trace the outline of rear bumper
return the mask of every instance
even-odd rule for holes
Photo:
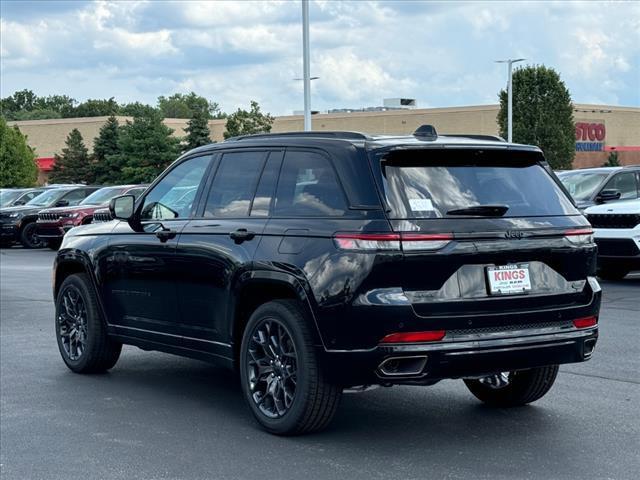
[[[586,361],[591,357],[598,337],[598,327],[584,329],[566,328],[549,333],[531,332],[527,334],[517,331],[508,338],[489,338],[471,340],[400,345],[381,345],[369,351],[349,352],[327,351],[325,355],[334,380],[346,385],[375,384],[407,384],[428,385],[443,379],[456,378],[468,378],[491,375],[499,372]],[[409,365],[414,370],[408,373],[401,367],[394,372],[390,362]]]

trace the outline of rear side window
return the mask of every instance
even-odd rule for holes
[[[204,213],[204,217],[248,217],[250,204],[253,197],[257,181],[263,166],[266,152],[252,151],[227,153],[223,155],[208,196]]]
[[[299,151],[288,151],[285,156],[284,162],[277,189],[275,212],[275,216],[343,216],[347,210],[346,198],[339,184],[334,170],[329,160],[319,153]]]
[[[384,190],[391,210],[390,217],[397,219],[426,218],[456,218],[467,216],[491,216],[514,217],[566,215],[579,213],[544,168],[529,154],[523,152],[491,151],[478,152],[468,151],[451,152],[437,151],[415,151],[396,155],[382,162]],[[508,207],[498,212],[491,213],[491,206]],[[480,207],[466,212],[471,207]]]

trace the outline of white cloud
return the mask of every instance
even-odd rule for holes
[[[640,103],[638,88],[640,53],[640,3],[564,2],[390,2],[370,1],[341,2],[322,0],[311,4],[311,46],[312,74],[321,78],[313,83],[313,107],[320,109],[379,105],[384,97],[407,96],[417,98],[420,105],[446,106],[495,102],[507,76],[503,66],[492,63],[495,59],[521,55],[533,64],[544,64],[558,70],[578,103],[596,98],[604,102]],[[298,1],[211,2],[96,1],[73,9],[48,2],[45,14],[34,11],[15,13],[21,2],[4,3],[0,29],[1,38],[2,96],[27,87],[39,94],[65,93],[80,99],[116,97],[120,101],[140,100],[153,103],[158,96],[192,89],[219,102],[228,111],[256,100],[273,113],[285,114],[301,107],[301,83],[291,80],[302,74],[300,10]]]

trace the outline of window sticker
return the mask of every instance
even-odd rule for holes
[[[412,211],[418,212],[423,211],[434,211],[434,208],[431,199],[417,198],[409,199],[410,206]]]

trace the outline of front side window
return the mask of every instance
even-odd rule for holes
[[[339,184],[334,170],[329,160],[318,152],[288,151],[285,156],[276,196],[275,216],[343,216],[347,210],[347,204],[345,196]]]
[[[603,189],[604,190],[617,190],[621,193],[620,199],[634,199],[638,198],[638,192],[636,184],[635,174],[632,172],[626,172],[617,174],[607,182]]]
[[[144,203],[141,212],[141,220],[167,220],[190,217],[197,192],[211,159],[210,155],[189,159],[179,164],[157,183],[144,199]]]
[[[71,192],[64,196],[62,199],[68,201],[68,206],[76,206],[86,197],[87,191],[83,189],[79,189]]]
[[[209,193],[204,213],[204,217],[248,217],[249,208],[255,191],[257,180],[262,168],[266,154],[264,151],[227,152],[222,156],[220,165],[216,174]]]

